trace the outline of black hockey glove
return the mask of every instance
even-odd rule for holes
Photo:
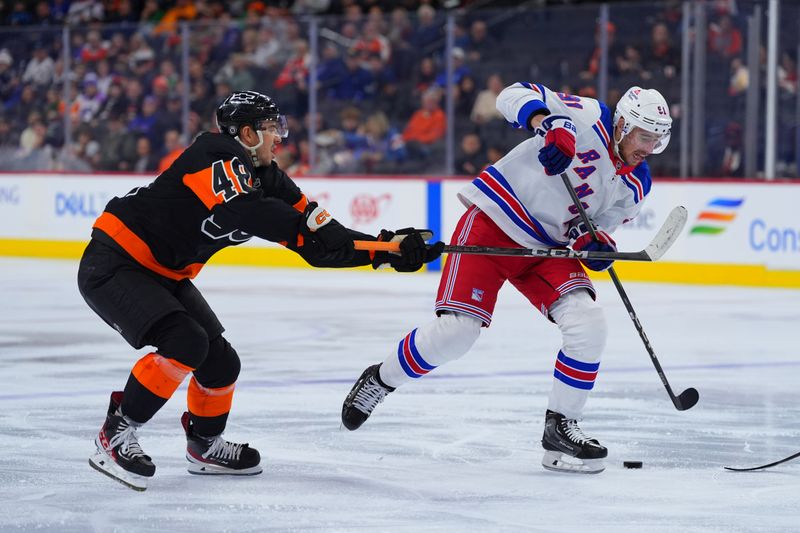
[[[304,255],[328,255],[335,253],[343,259],[351,258],[354,253],[354,244],[351,236],[347,229],[337,221],[324,209],[318,206],[317,202],[311,202],[305,207],[304,214],[305,224],[301,224],[300,232],[304,241],[302,246],[305,250]]]
[[[420,269],[424,263],[436,260],[441,254],[445,244],[440,241],[430,244],[425,244],[425,238],[430,238],[433,233],[429,230],[420,230],[413,228],[405,228],[395,231],[381,230],[378,241],[400,242],[400,253],[377,251],[371,265],[376,269],[387,263],[398,272],[414,272]]]

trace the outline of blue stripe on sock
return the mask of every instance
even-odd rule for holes
[[[599,370],[600,363],[587,363],[575,360],[567,356],[560,350],[558,354],[558,359],[568,366],[577,370],[588,372],[595,372]]]
[[[573,379],[567,376],[558,370],[556,369],[554,372],[554,377],[558,379],[564,383],[572,387],[585,390],[591,390],[594,386],[594,382],[586,382]]]
[[[398,348],[398,358],[400,365],[408,376],[412,378],[418,378],[422,376],[414,372],[405,360],[403,349],[404,341],[406,339],[402,339],[399,343]]]
[[[418,365],[426,371],[430,371],[436,368],[435,366],[431,365],[424,360],[419,353],[416,347],[415,340],[416,333],[417,329],[415,328],[410,335],[409,344],[411,353],[413,358]]]

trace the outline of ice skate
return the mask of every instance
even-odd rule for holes
[[[380,363],[367,368],[357,380],[343,403],[342,414],[342,423],[349,430],[358,429],[370,415],[376,406],[384,400],[387,394],[396,390],[386,385],[380,380],[379,373]]]
[[[155,467],[150,457],[143,452],[137,440],[136,431],[140,425],[122,414],[120,408],[123,393],[119,391],[112,393],[106,420],[95,440],[97,452],[89,458],[89,464],[98,471],[134,490],[143,491],[147,489],[147,479],[155,474]]]
[[[262,472],[260,464],[260,454],[256,449],[250,448],[248,443],[233,443],[223,439],[221,435],[206,437],[196,434],[189,413],[185,411],[181,419],[187,438],[187,448],[186,457],[190,464],[188,470],[191,474],[206,475],[256,475]]]
[[[569,419],[558,413],[548,410],[546,414],[545,426],[542,441],[542,445],[546,451],[542,460],[542,464],[545,469],[562,472],[589,474],[596,474],[602,472],[605,468],[603,460],[607,455],[607,449],[596,440],[585,435],[579,427],[575,419]]]

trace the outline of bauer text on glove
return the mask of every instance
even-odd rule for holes
[[[562,115],[551,115],[542,121],[539,131],[545,138],[545,143],[539,152],[538,158],[548,175],[556,175],[562,173],[569,167],[576,152],[576,127],[569,117]]]

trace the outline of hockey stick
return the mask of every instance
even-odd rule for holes
[[[620,281],[614,270],[611,266],[608,272],[638,333],[665,388],[676,409],[680,411],[686,410],[694,406],[699,401],[699,392],[694,388],[689,388],[683,391],[680,395],[676,396],[669,384],[666,377],[646,334]],[[583,206],[566,173],[561,173],[560,175],[565,186],[584,223],[588,229],[593,239],[599,241],[597,234]]]
[[[725,470],[742,472],[747,471],[752,471],[764,469],[772,467],[778,465],[796,458],[800,457],[800,452],[799,452],[780,460],[767,464],[759,466],[753,467],[744,468],[740,468],[725,466]]]
[[[687,220],[687,213],[685,207],[677,206],[670,214],[651,242],[642,250],[633,252],[574,251],[567,249],[537,249],[452,245],[445,245],[443,252],[448,253],[487,255],[506,256],[524,256],[569,259],[587,259],[637,261],[658,261],[677,239]],[[368,241],[354,240],[355,250],[400,252],[400,242]]]

